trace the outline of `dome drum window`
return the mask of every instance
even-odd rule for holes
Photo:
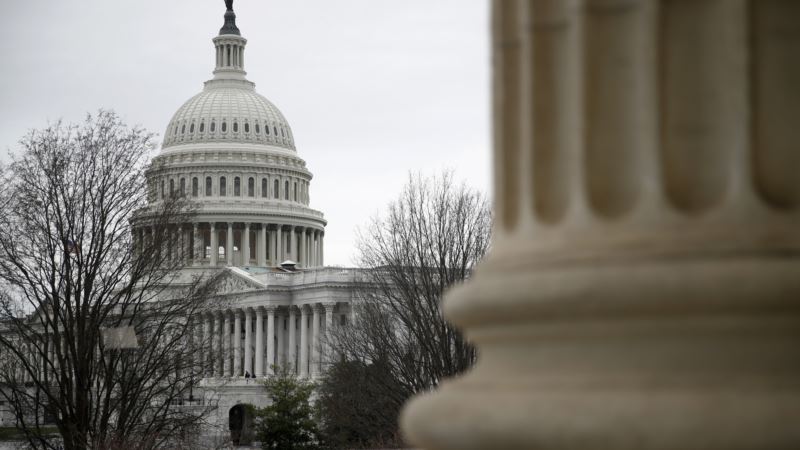
[[[223,133],[227,132],[227,123],[222,121],[221,130]]]
[[[244,125],[244,131],[245,133],[249,133],[250,131],[249,123],[246,122]]]
[[[201,122],[200,125],[199,129],[200,133],[203,133],[204,131],[204,122]]]
[[[215,123],[216,122],[212,121],[210,127],[210,132],[215,132]]]
[[[233,125],[233,132],[236,133],[238,132],[238,122],[234,122]]]
[[[238,197],[241,196],[241,182],[240,177],[235,177],[234,180],[234,196]]]

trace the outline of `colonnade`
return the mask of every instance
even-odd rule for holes
[[[175,257],[185,259],[187,263],[196,266],[257,266],[261,267],[276,266],[287,260],[292,260],[303,268],[324,266],[324,230],[317,228],[276,223],[244,222],[197,222],[189,225],[175,225],[169,233],[169,248],[175,253]],[[135,229],[134,236],[136,240],[135,246],[139,249],[142,243],[150,242],[154,229],[147,226],[140,226]]]
[[[193,320],[192,330],[196,363],[203,365],[205,377],[222,378],[238,378],[247,375],[258,377],[273,374],[273,366],[287,366],[301,377],[315,377],[321,373],[323,358],[328,355],[328,344],[334,325],[333,317],[337,306],[333,301],[299,306],[280,307],[272,305],[222,310],[205,314]]]

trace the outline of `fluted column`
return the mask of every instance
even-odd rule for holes
[[[226,257],[228,266],[234,266],[233,251],[234,245],[233,226],[233,222],[227,222],[226,243]]]
[[[320,348],[321,342],[320,336],[319,305],[314,304],[312,307],[313,316],[312,314],[312,363],[311,375],[316,378],[319,375],[320,363]]]
[[[263,309],[259,306],[256,310],[256,332],[255,355],[255,377],[262,377],[264,374],[264,350],[263,346],[264,342],[263,323]]]
[[[218,255],[219,249],[218,234],[215,223],[211,221],[210,226],[210,267],[216,267],[218,263]]]
[[[297,374],[298,369],[296,353],[296,345],[295,306],[289,306],[288,319],[288,347],[287,362],[292,372]]]
[[[275,347],[274,343],[275,329],[275,323],[274,319],[275,315],[275,307],[273,306],[266,307],[267,313],[267,373],[271,375],[274,371],[273,367],[275,363]]]
[[[308,348],[308,329],[307,322],[308,320],[307,307],[301,305],[300,310],[301,314],[300,329],[300,351],[299,372],[299,376],[308,377],[309,373]]]
[[[477,364],[467,375],[440,384],[438,391],[412,400],[402,415],[402,427],[414,446],[440,450],[469,448],[540,449],[776,449],[800,447],[796,417],[800,416],[800,276],[800,185],[799,168],[800,64],[800,9],[794,1],[493,0],[495,227],[491,252],[466,283],[450,291],[442,304],[447,319],[463,329],[479,351]]]
[[[233,347],[233,376],[238,377],[242,375],[242,353],[241,348],[242,344],[241,339],[241,310],[233,310],[234,320]]]
[[[242,266],[250,266],[250,224],[251,223],[247,222],[243,225],[245,226],[242,237],[241,241],[242,245]]]

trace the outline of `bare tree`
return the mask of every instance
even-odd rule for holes
[[[188,318],[205,310],[207,299],[214,293],[215,279],[197,280],[181,270],[187,258],[186,246],[175,246],[177,227],[190,222],[194,208],[186,199],[175,196],[149,203],[145,177],[153,136],[138,128],[127,128],[114,113],[101,111],[96,117],[89,116],[81,127],[58,124],[30,133],[21,141],[22,151],[3,172],[0,190],[0,369],[0,394],[14,411],[18,425],[33,448],[118,448],[145,449],[171,446],[180,435],[195,433],[211,406],[182,406],[203,374],[200,361],[193,358],[193,349],[203,343],[195,340]],[[64,444],[49,440],[42,425],[47,421],[56,424]],[[131,233],[132,220],[147,233]]]
[[[474,363],[475,350],[457,330],[443,319],[440,310],[441,297],[447,288],[468,278],[474,266],[486,253],[489,244],[492,221],[489,204],[484,195],[464,184],[455,184],[451,172],[434,177],[411,176],[400,197],[389,205],[385,214],[377,216],[358,238],[359,264],[366,269],[359,300],[354,303],[355,320],[347,326],[338,328],[331,343],[338,351],[333,353],[367,364],[376,364],[389,369],[364,371],[372,376],[372,381],[387,399],[391,399],[397,410],[412,394],[435,387],[444,378],[461,373]]]

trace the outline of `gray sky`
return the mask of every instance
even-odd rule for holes
[[[447,168],[473,186],[488,192],[490,176],[490,147],[488,2],[481,0],[236,0],[237,23],[248,43],[245,61],[249,80],[256,82],[256,89],[279,107],[292,127],[298,151],[314,175],[311,190],[311,206],[324,212],[329,222],[326,233],[326,264],[352,265],[355,230],[397,196],[410,171],[431,174]],[[128,123],[141,125],[160,135],[178,106],[202,89],[202,82],[212,77],[214,52],[211,39],[223,24],[223,0],[4,0],[0,17],[0,105],[0,144],[4,158],[28,129],[42,127],[50,120],[81,121],[85,113],[104,108],[116,110]]]

